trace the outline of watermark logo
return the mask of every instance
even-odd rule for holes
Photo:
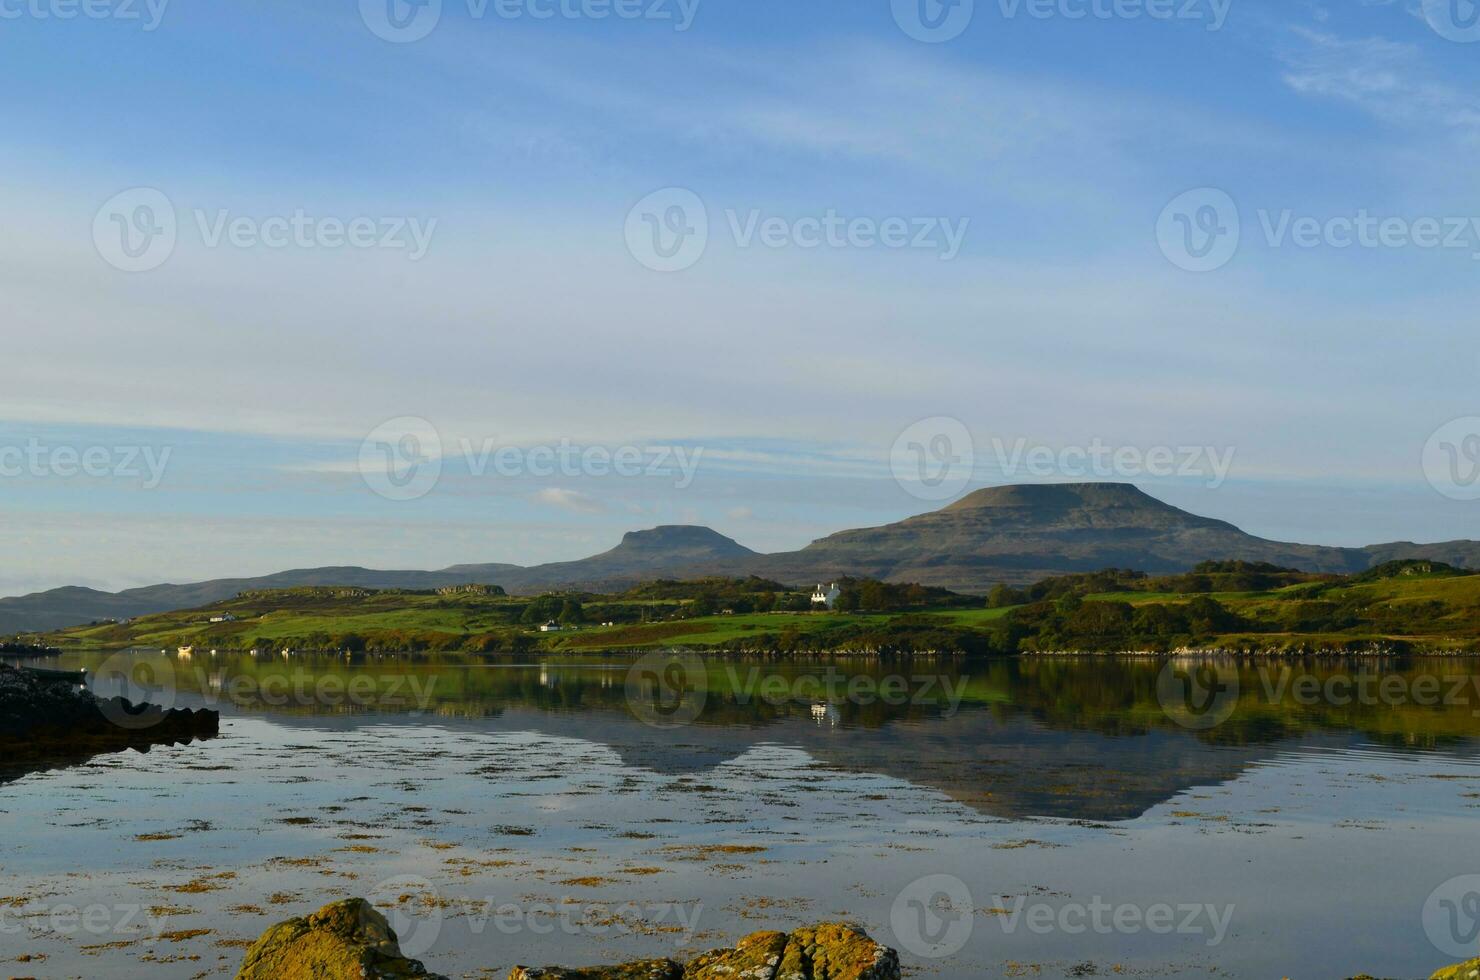
[[[706,669],[704,661],[695,655],[673,651],[647,654],[636,661],[628,670],[625,685],[625,696],[631,713],[646,725],[661,729],[674,729],[693,723],[701,714],[707,700]]]
[[[1200,273],[1217,270],[1232,260],[1238,249],[1241,236],[1240,216],[1236,204],[1227,193],[1216,188],[1204,187],[1185,192],[1168,203],[1161,213],[1156,226],[1157,239],[1163,255],[1177,267],[1189,272]]]
[[[440,937],[443,926],[442,902],[432,882],[419,876],[404,875],[378,881],[365,896],[367,901],[384,915],[395,934],[402,952],[407,958],[417,958],[431,951]]]
[[[1366,207],[1335,214],[1301,214],[1292,209],[1255,209],[1259,237],[1267,249],[1388,251],[1415,249],[1450,254],[1467,252],[1472,261],[1480,261],[1480,215],[1403,215],[1374,213]],[[1158,242],[1165,257],[1177,267],[1192,272],[1210,272],[1230,263],[1239,249],[1244,233],[1238,206],[1226,192],[1213,188],[1201,188],[1176,197],[1163,211],[1157,223]]]
[[[943,43],[959,37],[972,22],[975,10],[975,0],[891,0],[894,19],[901,30],[912,39],[926,43]]]
[[[371,32],[383,40],[393,43],[409,43],[421,40],[431,34],[440,21],[442,13],[442,0],[360,0],[359,6],[362,19]]]
[[[1424,19],[1437,34],[1448,40],[1461,43],[1472,43],[1480,40],[1480,4],[1472,0],[1421,0]]]
[[[372,491],[389,500],[408,501],[424,497],[438,484],[442,470],[442,443],[436,428],[427,419],[416,417],[401,417],[385,422],[370,433],[361,444],[358,466],[361,476]]]
[[[1425,932],[1435,948],[1453,959],[1462,960],[1474,957],[1480,944],[1480,873],[1453,877],[1442,884],[1429,895],[1423,907],[1422,919]]]
[[[1432,487],[1443,496],[1455,500],[1480,500],[1480,417],[1465,417],[1451,420],[1431,434],[1423,450],[1422,463],[1425,476]]]
[[[372,249],[402,252],[414,263],[428,255],[439,219],[410,216],[341,216],[311,214],[301,207],[290,213],[261,217],[237,214],[228,209],[192,208],[183,229],[198,235],[200,245],[207,249],[329,250],[348,249],[367,251]],[[136,188],[118,194],[103,205],[95,215],[92,230],[95,247],[103,259],[118,270],[132,273],[151,271],[163,265],[174,253],[183,225],[171,199],[155,188]]]
[[[1157,696],[1164,713],[1177,724],[1192,730],[1205,731],[1220,725],[1231,716],[1237,705],[1240,681],[1237,671],[1230,666],[1207,662],[1189,663],[1169,659],[1157,677]]]
[[[164,193],[154,188],[140,187],[123,191],[111,198],[98,209],[94,219],[92,231],[95,247],[105,262],[117,269],[131,273],[151,271],[164,264],[174,252],[179,232],[174,205]]]
[[[891,448],[890,465],[895,481],[908,493],[920,500],[939,501],[955,497],[967,486],[974,472],[975,452],[972,436],[962,421],[947,417],[935,417],[916,422],[900,434]]]
[[[925,959],[943,959],[960,952],[970,939],[975,927],[975,908],[970,888],[960,879],[946,873],[921,878],[909,884],[896,897],[891,908],[890,921],[895,940],[910,953]]]
[[[707,208],[697,194],[684,188],[670,187],[653,192],[642,199],[629,212],[624,226],[628,250],[639,263],[652,270],[665,273],[685,270],[695,265],[703,256],[708,244],[709,224]]]
[[[130,654],[115,654],[104,660],[89,678],[93,693],[99,697],[99,708],[104,717],[115,726],[127,730],[144,730],[158,725],[175,705],[176,679],[173,663],[167,660],[139,659]]]

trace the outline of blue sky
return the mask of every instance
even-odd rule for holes
[[[794,548],[833,530],[891,520],[939,505],[897,478],[897,440],[923,419],[959,420],[976,452],[958,488],[1082,475],[1071,468],[1005,472],[1000,447],[1167,449],[1205,447],[1233,454],[1225,475],[1116,471],[1164,499],[1274,537],[1345,544],[1480,536],[1474,501],[1435,485],[1436,430],[1477,410],[1480,185],[1471,174],[1480,127],[1480,45],[1454,40],[1443,2],[1153,2],[1189,16],[1153,17],[1131,2],[977,0],[954,37],[929,44],[911,37],[910,3],[690,2],[687,30],[677,0],[628,6],[673,17],[592,17],[604,0],[565,0],[568,17],[546,0],[444,0],[431,33],[408,43],[378,37],[376,2],[96,2],[95,16],[59,19],[67,0],[0,2],[0,75],[9,94],[0,141],[6,379],[0,387],[0,449],[42,446],[43,466],[0,471],[0,595],[71,583],[116,587],[338,562],[403,567],[570,559],[612,546],[629,527],[705,522],[759,550]],[[474,474],[459,447],[684,447],[701,455],[690,482],[664,474]],[[365,437],[389,419],[425,419],[437,436],[442,479],[411,501],[377,495],[358,468]],[[1194,190],[1184,223],[1229,215],[1201,208],[1209,189],[1227,196],[1239,225],[1236,250],[1210,271],[1190,272],[1176,254],[1181,195]],[[698,201],[709,228],[701,256],[660,273],[631,243],[669,217],[672,188]],[[139,188],[167,201],[174,243],[157,266],[129,273],[109,239],[139,215]],[[1331,221],[1397,220],[1388,243],[1342,246]],[[829,216],[875,230],[875,238],[803,246]],[[126,448],[170,453],[158,481],[121,471]],[[109,450],[104,475],[74,474],[56,448]],[[883,247],[876,234],[891,221],[922,235],[916,247]],[[371,223],[366,247],[345,246],[335,232],[358,219]],[[775,248],[744,232],[769,221],[781,229]],[[308,237],[267,244],[298,215]],[[1455,246],[1420,245],[1427,219]],[[1290,230],[1303,219],[1321,229],[1306,246]]]

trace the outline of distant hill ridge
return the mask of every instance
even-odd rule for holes
[[[115,593],[72,587],[0,600],[0,633],[54,629],[99,619],[122,618],[204,605],[250,590],[316,585],[427,589],[470,583],[498,584],[514,594],[558,589],[614,590],[656,578],[686,578],[704,575],[757,575],[799,586],[850,575],[937,586],[979,594],[1002,582],[1019,586],[1056,574],[1120,567],[1159,573],[1184,572],[1203,560],[1241,559],[1319,572],[1354,573],[1397,559],[1427,559],[1461,567],[1480,567],[1480,543],[1464,540],[1425,545],[1403,542],[1344,548],[1277,542],[1253,536],[1226,522],[1188,513],[1125,483],[1086,483],[1000,486],[978,490],[941,509],[879,527],[840,531],[791,553],[760,554],[705,526],[666,526],[627,533],[614,549],[582,560],[525,567],[508,564],[466,564],[436,571],[380,570],[352,567],[297,569],[254,578],[221,579],[186,585],[162,584]]]

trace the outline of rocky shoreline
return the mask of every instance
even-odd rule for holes
[[[219,713],[209,709],[168,708],[151,704],[136,704],[122,697],[100,698],[83,687],[80,675],[74,677],[63,672],[42,672],[0,663],[0,743],[5,761],[24,769],[38,768],[34,763],[52,761],[72,763],[103,752],[193,741],[219,734]]]
[[[611,966],[579,967],[513,967],[506,980],[901,980],[901,968],[897,952],[872,940],[860,927],[839,923],[825,923],[788,932],[762,931],[743,938],[733,947],[713,950],[684,963],[666,959],[642,960]],[[356,898],[329,904],[311,915],[272,925],[248,951],[235,980],[449,980],[445,976],[430,972],[422,962],[405,957],[386,918],[365,900]],[[1429,980],[1480,980],[1479,959],[1438,970]],[[1365,974],[1348,980],[1377,980]]]
[[[757,932],[740,940],[735,947],[712,950],[684,964],[667,959],[643,960],[615,966],[574,968],[514,966],[507,980],[792,980],[900,980],[900,964],[896,952],[873,941],[860,928],[835,922],[786,932]],[[395,933],[383,915],[361,898],[333,903],[306,917],[292,919],[269,928],[249,950],[235,980],[448,980],[402,954]]]

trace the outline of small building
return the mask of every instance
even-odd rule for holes
[[[553,621],[545,623],[539,627],[540,632],[544,633],[559,632],[564,628],[561,625]]]
[[[212,623],[223,623],[236,621],[236,617],[232,614],[227,613],[211,617],[209,621]]]
[[[833,610],[841,594],[839,587],[834,582],[825,591],[822,585],[818,584],[811,598],[813,606],[823,605],[829,610]]]

